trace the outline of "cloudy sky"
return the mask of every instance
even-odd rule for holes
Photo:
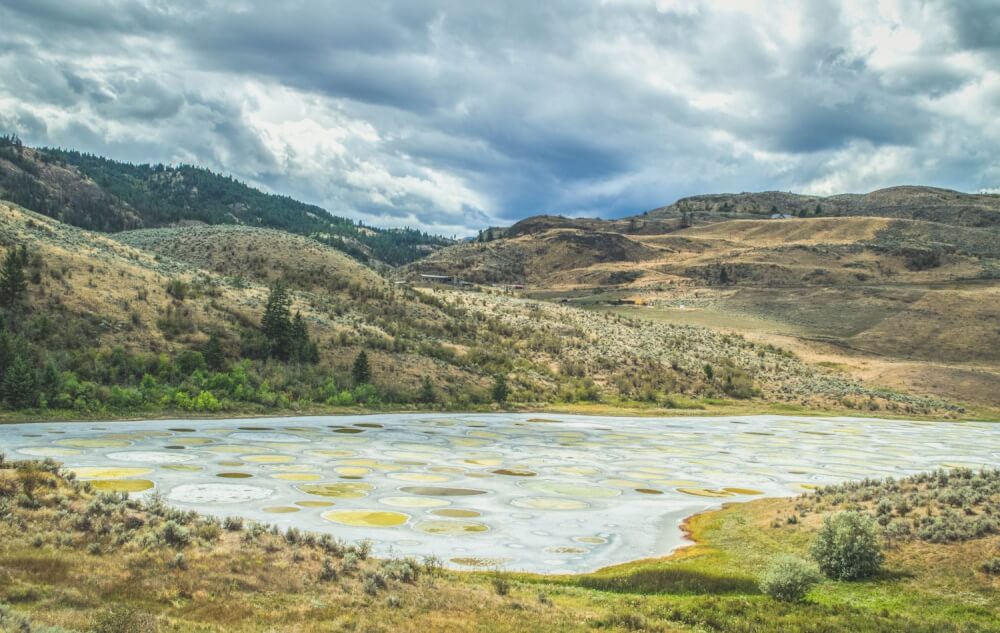
[[[135,162],[195,163],[376,225],[412,225],[451,236],[539,213],[611,217],[632,214],[696,193],[773,189],[829,194],[904,184],[927,184],[969,191],[1000,188],[1000,0],[757,0],[540,0],[496,2],[435,1],[107,0],[0,0],[0,130],[17,132],[30,144],[69,147]]]

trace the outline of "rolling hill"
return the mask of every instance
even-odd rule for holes
[[[1000,331],[996,327],[1000,288],[1000,196],[963,194],[922,187],[899,187],[865,194],[814,198],[773,192],[689,198],[640,216],[609,221],[541,216],[525,219],[506,229],[490,229],[477,240],[445,248],[407,267],[411,275],[437,274],[482,284],[523,285],[530,296],[670,323],[703,325],[794,348],[799,353],[887,385],[1000,406]],[[821,215],[769,219],[771,205],[790,213],[807,202],[823,205]]]
[[[398,265],[415,260],[452,241],[410,229],[381,229],[363,225],[346,218],[334,216],[318,206],[306,204],[288,197],[261,192],[230,177],[189,165],[173,166],[125,163],[101,157],[63,149],[25,147],[15,136],[0,137],[0,197],[81,228],[106,232],[197,224],[231,224],[276,229],[312,237],[362,260]]]
[[[22,301],[5,309],[3,372],[28,372],[29,398],[21,401],[6,393],[8,407],[107,415],[117,412],[182,411],[319,411],[344,405],[476,408],[498,399],[529,405],[587,402],[632,403],[680,408],[704,408],[703,398],[811,407],[953,414],[959,408],[942,400],[871,388],[828,369],[804,363],[782,350],[702,328],[639,321],[496,293],[410,287],[385,279],[357,261],[316,240],[273,230],[235,226],[194,226],[124,232],[113,236],[82,230],[7,203],[0,203],[0,241],[4,255],[24,249],[26,286]],[[318,352],[315,364],[282,362],[262,352],[262,322],[271,285],[280,280],[291,289],[291,311],[300,313]],[[372,377],[368,385],[352,379],[352,365],[362,350],[368,355]],[[506,394],[496,396],[496,376],[503,376]]]

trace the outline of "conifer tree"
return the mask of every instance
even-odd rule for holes
[[[498,374],[495,378],[494,384],[492,390],[492,396],[494,401],[501,404],[505,403],[509,395],[509,388],[507,382],[506,376],[502,374]]]
[[[27,252],[25,247],[19,248],[12,248],[8,251],[0,268],[0,303],[7,308],[12,308],[19,304],[27,288],[27,282],[24,269],[27,259]]]
[[[215,371],[221,371],[225,370],[226,361],[225,354],[220,339],[214,334],[212,334],[202,350],[202,354],[207,365],[211,369]]]
[[[352,377],[355,385],[358,386],[363,384],[367,384],[371,382],[371,371],[366,352],[363,349],[358,355],[355,360],[352,367]]]
[[[422,379],[422,383],[419,398],[421,402],[429,404],[435,402],[437,398],[435,393],[431,379],[426,376]]]
[[[37,394],[34,368],[19,355],[15,357],[6,370],[0,388],[5,402],[16,409],[32,406],[37,402]]]
[[[268,343],[269,355],[286,360],[289,354],[289,345],[292,332],[292,326],[290,316],[291,297],[283,284],[279,282],[272,287],[262,320],[262,331]]]

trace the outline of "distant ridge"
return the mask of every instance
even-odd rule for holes
[[[988,194],[971,194],[940,188],[921,186],[895,186],[861,194],[841,194],[829,196],[815,196],[776,191],[711,194],[683,198],[669,205],[648,211],[641,216],[648,218],[678,218],[684,213],[714,214],[729,218],[744,216],[760,216],[778,213],[793,215],[815,215],[818,208],[821,215],[848,216],[866,216],[921,220],[972,227],[1000,227],[1000,195]]]

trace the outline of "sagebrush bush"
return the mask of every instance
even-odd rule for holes
[[[877,526],[871,516],[857,511],[848,511],[826,517],[811,547],[811,555],[818,564],[820,569],[827,577],[838,580],[857,580],[871,577],[879,571],[884,558]]]
[[[819,580],[820,576],[815,566],[800,558],[793,556],[781,556],[773,560],[761,577],[759,583],[760,590],[767,595],[778,600],[793,602],[800,601]]]

